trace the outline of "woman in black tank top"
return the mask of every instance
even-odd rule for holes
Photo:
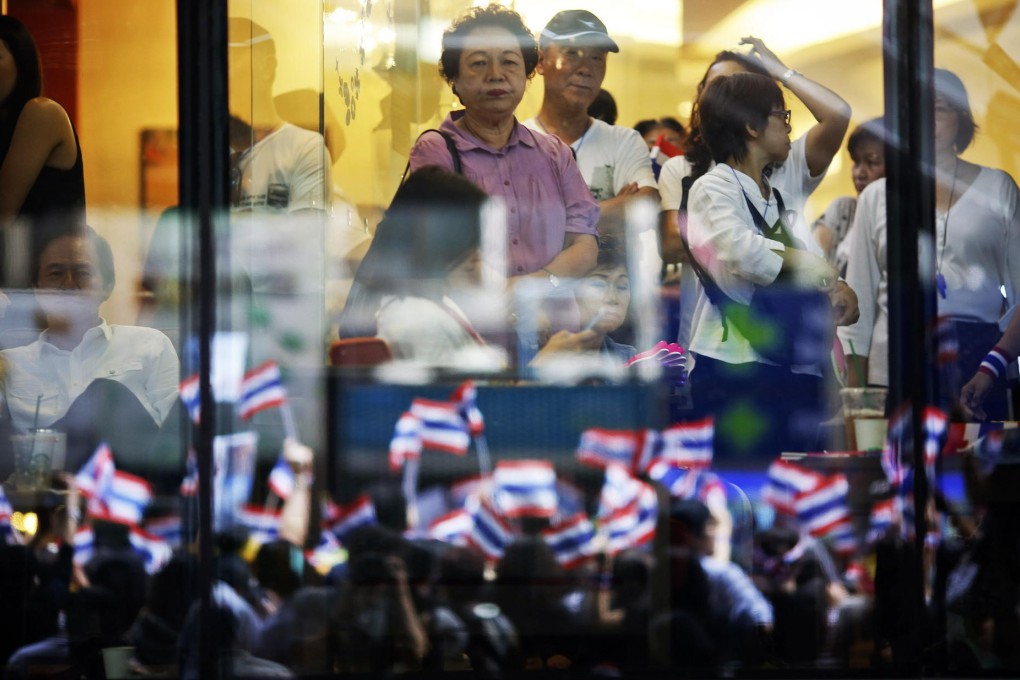
[[[20,21],[10,16],[0,16],[0,229],[3,233],[4,252],[0,264],[3,286],[30,284],[23,273],[19,274],[10,264],[31,259],[21,252],[32,240],[11,241],[10,229],[14,224],[24,224],[30,234],[42,227],[44,222],[54,217],[65,223],[69,220],[84,223],[84,188],[82,160],[77,135],[65,109],[55,101],[41,96],[42,83],[38,52],[31,36]],[[18,253],[6,253],[8,244],[17,249]]]

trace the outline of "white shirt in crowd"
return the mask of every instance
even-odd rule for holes
[[[33,344],[0,351],[5,363],[4,394],[14,426],[18,431],[27,431],[37,422],[40,427],[49,426],[64,416],[74,401],[97,379],[117,381],[132,392],[157,425],[162,425],[177,397],[180,378],[178,357],[168,337],[160,331],[145,327],[110,325],[104,322],[86,332],[80,344],[71,351],[62,350],[46,341],[47,332],[43,332]],[[36,421],[37,404],[40,412]]]

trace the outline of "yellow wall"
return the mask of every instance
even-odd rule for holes
[[[129,323],[135,320],[134,292],[151,225],[151,218],[138,213],[140,198],[140,130],[146,127],[177,127],[177,65],[175,1],[171,0],[85,0],[78,3],[80,47],[79,96],[79,129],[84,165],[89,221],[114,247],[119,284],[103,311],[110,322]]]

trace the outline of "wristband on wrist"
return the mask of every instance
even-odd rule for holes
[[[790,79],[796,75],[801,75],[799,72],[791,68],[789,68],[779,77],[779,81],[785,86],[787,86]]]
[[[1009,364],[1014,360],[1007,351],[997,346],[990,351],[982,361],[978,370],[994,378],[997,378],[1004,373]]]

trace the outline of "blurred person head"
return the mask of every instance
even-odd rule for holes
[[[588,115],[611,125],[615,125],[618,115],[618,110],[616,102],[611,93],[601,87],[593,103],[588,108]]]
[[[137,617],[145,602],[149,586],[149,577],[141,559],[131,552],[121,551],[107,553],[101,556],[97,555],[86,566],[85,572],[90,584],[111,594],[114,604],[104,615],[108,632],[117,635],[121,635],[127,632]]]
[[[526,82],[533,76],[538,60],[537,42],[519,14],[510,9],[493,3],[485,7],[475,7],[466,11],[443,33],[439,72],[449,84],[466,109],[476,109],[480,112],[499,118],[511,116],[523,97]]]
[[[377,228],[375,236],[357,272],[356,279],[368,289],[378,294],[412,294],[424,297],[439,297],[450,283],[464,285],[480,277],[480,252],[482,221],[482,207],[488,197],[482,190],[462,176],[434,167],[424,167],[412,173],[400,187],[384,217]]]
[[[464,546],[449,546],[440,554],[439,559],[437,583],[454,603],[468,603],[480,596],[486,584],[485,575],[485,561],[483,556],[477,551]]]
[[[715,521],[712,517],[708,507],[702,502],[695,499],[673,499],[670,505],[670,545],[674,548],[688,549],[692,556],[702,556],[711,554],[714,541]]]
[[[553,550],[540,536],[525,535],[518,538],[507,547],[497,566],[496,573],[496,583],[497,591],[511,586],[511,593],[534,600],[543,600],[552,605],[552,600],[566,593],[569,588],[567,573],[557,561]]]
[[[34,40],[24,25],[17,18],[3,14],[0,18],[0,125],[10,125],[9,135],[13,133],[13,126],[24,105],[30,100],[42,94],[42,74],[38,52]],[[8,140],[0,140],[6,145]]]
[[[302,575],[295,570],[295,559],[302,570],[304,566],[304,557],[299,548],[281,538],[263,544],[258,551],[252,565],[252,571],[255,577],[262,586],[278,595],[282,599],[288,599],[301,585]]]
[[[729,76],[721,76],[713,80],[703,93],[700,102],[700,116],[701,134],[711,153],[712,159],[718,163],[729,160],[740,162],[747,156],[749,144],[757,144],[773,162],[781,163],[788,155],[790,148],[790,127],[782,91],[770,77],[752,73],[737,73]]]
[[[858,194],[870,183],[885,176],[885,141],[884,122],[882,118],[874,118],[859,125],[851,132],[847,142],[847,149],[853,162],[851,173],[855,188]]]
[[[541,57],[537,69],[543,76],[545,95],[586,110],[597,100],[606,73],[608,52],[619,52],[619,47],[609,36],[605,25],[597,16],[586,10],[564,10],[553,16],[540,34]]]
[[[51,329],[66,326],[92,327],[100,323],[99,308],[110,296],[116,283],[112,252],[108,242],[91,228],[70,221],[49,224],[40,229],[35,240],[31,274],[36,298],[46,317]]]
[[[675,118],[668,116],[657,119],[648,119],[637,122],[634,127],[645,141],[649,149],[653,148],[661,135],[666,142],[678,148],[683,148],[687,136],[687,132],[683,125]]]
[[[956,154],[962,153],[971,143],[977,128],[970,105],[966,88],[958,76],[949,70],[938,68],[934,70],[935,110],[935,141],[936,153],[943,149],[951,150]]]
[[[642,550],[628,549],[616,556],[613,561],[611,579],[613,606],[617,608],[647,608],[649,605],[651,577],[654,566],[654,557],[649,553]]]
[[[604,336],[615,332],[626,321],[631,297],[630,280],[627,267],[627,256],[621,240],[615,237],[603,236],[600,241],[596,268],[589,274],[578,281],[575,291],[575,295],[580,315],[580,326],[585,329],[591,325],[591,329]]]

